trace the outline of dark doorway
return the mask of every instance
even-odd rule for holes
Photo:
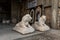
[[[1,23],[3,19],[8,20],[10,20],[11,16],[11,0],[0,0],[0,21]]]

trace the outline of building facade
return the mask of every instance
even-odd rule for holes
[[[20,2],[16,2],[15,0],[15,6],[14,4],[14,0],[12,3],[12,10],[11,8],[12,12],[12,17],[15,16],[16,17],[17,16],[19,21],[20,19],[21,21],[22,16],[28,13],[31,14],[31,15],[33,19],[33,23],[38,19],[35,17],[39,16],[36,14],[39,12],[41,17],[41,15],[46,15],[47,18],[46,23],[48,25],[53,28],[58,28],[59,30],[60,24],[60,0],[55,1],[57,0],[28,0],[24,1],[24,0]],[[31,13],[32,12],[34,13]]]

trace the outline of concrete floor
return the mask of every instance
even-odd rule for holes
[[[40,32],[36,31],[36,32],[29,34],[23,35],[12,30],[12,29],[14,26],[13,25],[5,24],[0,24],[0,40],[60,40],[60,30],[56,30],[52,29],[48,31],[44,32]]]
[[[14,26],[7,24],[0,24],[0,40],[16,40],[14,39],[19,40],[19,38],[22,38],[30,36],[35,35],[42,33],[43,32],[39,32],[37,31],[33,33],[24,35],[21,34],[12,30],[12,29]]]

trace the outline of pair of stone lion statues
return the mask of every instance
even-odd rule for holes
[[[46,31],[50,29],[49,26],[48,27],[45,23],[46,19],[46,16],[42,15],[37,23],[36,21],[32,27],[29,23],[32,19],[32,17],[28,14],[27,14],[21,18],[23,19],[18,23],[17,22],[16,26],[12,29],[20,33],[25,34],[34,32],[36,30],[42,31]]]

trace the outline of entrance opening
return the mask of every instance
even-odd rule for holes
[[[0,0],[0,22],[1,24],[3,20],[10,20],[11,18],[11,0]]]

